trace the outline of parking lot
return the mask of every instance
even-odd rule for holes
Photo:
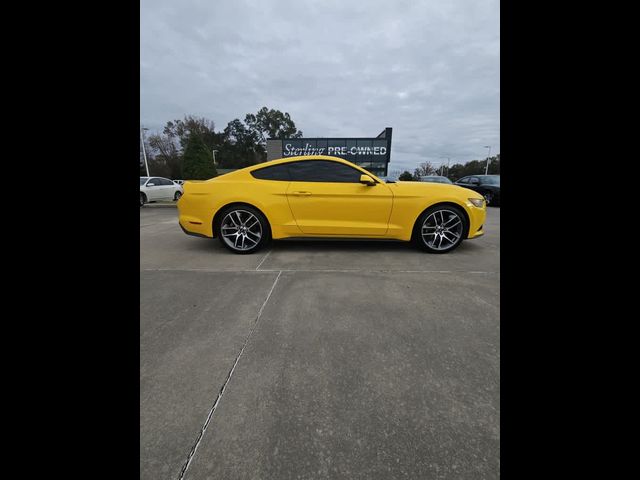
[[[140,209],[140,473],[142,479],[277,479],[499,478],[500,360],[499,288],[500,244],[500,208],[489,208],[484,238],[465,242],[451,254],[429,255],[406,243],[377,241],[278,241],[254,255],[232,255],[218,241],[186,236],[178,225],[175,207],[146,206]]]

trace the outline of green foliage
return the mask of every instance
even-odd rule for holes
[[[205,180],[217,176],[217,172],[213,162],[212,152],[207,146],[200,135],[193,133],[186,138],[186,144],[184,148],[182,167],[184,179],[191,180]]]
[[[223,140],[219,154],[220,161],[220,165],[226,168],[241,168],[258,163],[266,159],[266,150],[259,142],[259,137],[257,133],[249,128],[238,119],[235,119],[228,123],[223,133]]]
[[[266,160],[266,138],[299,138],[303,133],[297,129],[289,114],[264,107],[255,114],[246,114],[244,123],[238,119],[231,120],[222,132],[216,132],[214,122],[203,117],[186,116],[181,120],[168,121],[162,132],[151,135],[146,143],[150,175],[159,175],[175,179],[189,178],[193,179],[210,178],[215,170],[211,164],[214,150],[216,151],[216,159],[220,168],[243,168]],[[205,157],[209,159],[209,165],[204,161]],[[197,175],[197,178],[189,175]]]
[[[453,182],[463,177],[470,175],[484,175],[486,167],[486,159],[482,160],[475,160],[468,162],[465,164],[459,164],[451,165],[447,175]],[[489,159],[489,167],[488,174],[500,175],[500,154],[499,154]]]
[[[403,181],[413,181],[414,179],[413,175],[409,172],[407,171],[403,171],[398,178],[398,180]]]
[[[212,151],[217,139],[217,135],[214,130],[215,126],[214,122],[203,117],[185,116],[184,120],[168,121],[162,133],[167,137],[173,139],[177,139],[182,149],[186,148],[187,144],[191,138],[196,137],[207,147]]]
[[[245,123],[249,129],[257,135],[259,144],[265,148],[267,138],[299,138],[303,135],[302,131],[297,130],[295,124],[288,113],[283,113],[278,110],[270,109],[264,107],[258,111],[256,115],[248,114],[245,117]]]

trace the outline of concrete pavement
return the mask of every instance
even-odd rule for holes
[[[376,242],[282,241],[255,255],[233,255],[214,241],[186,236],[178,227],[175,210],[141,208],[141,479],[178,479],[189,459],[184,478],[499,478],[499,209],[489,208],[485,237],[463,243],[455,252],[443,255],[428,255],[404,243]]]

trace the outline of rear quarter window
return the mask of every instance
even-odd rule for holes
[[[268,180],[290,181],[290,177],[288,168],[286,164],[271,166],[252,171],[251,174],[254,178]]]

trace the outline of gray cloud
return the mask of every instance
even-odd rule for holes
[[[211,118],[221,130],[227,122],[265,106],[289,112],[305,136],[375,136],[387,126],[394,127],[390,170],[412,169],[421,161],[442,162],[442,156],[450,156],[452,162],[462,162],[486,156],[484,145],[492,145],[492,153],[500,153],[499,116],[500,101],[499,28],[499,2],[494,0],[362,1],[211,0],[207,1],[142,0],[140,33],[141,123],[155,131],[169,121],[190,113]]]

